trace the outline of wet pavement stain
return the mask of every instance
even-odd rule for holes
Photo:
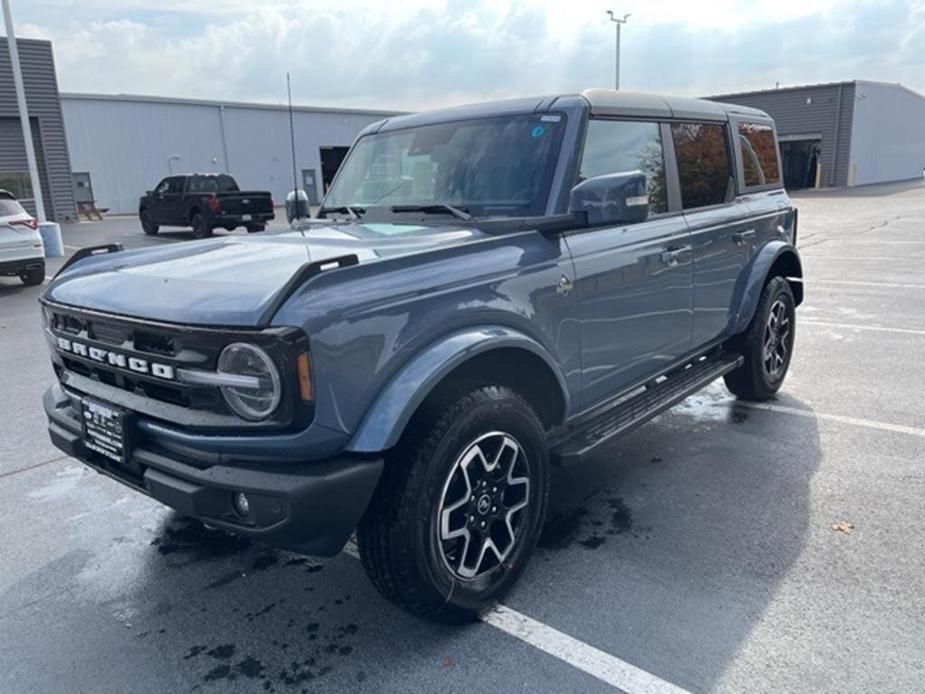
[[[581,530],[583,518],[588,515],[588,510],[582,506],[563,512],[549,514],[538,542],[539,547],[545,549],[564,549],[571,545]]]
[[[641,537],[641,531],[648,530],[635,527],[631,509],[625,504],[622,498],[613,496],[603,500],[603,510],[600,501],[589,507],[581,506],[562,512],[550,514],[537,546],[547,550],[561,550],[577,544],[589,550],[596,550],[605,544],[608,537],[630,533],[634,537]]]
[[[747,411],[734,409],[731,414],[731,418],[733,423],[743,423],[749,419],[749,414]]]
[[[252,544],[249,539],[231,534],[219,529],[211,529],[199,522],[189,518],[177,518],[166,526],[162,534],[150,542],[162,556],[175,555],[184,557],[189,564],[195,561],[224,558],[245,552]]]

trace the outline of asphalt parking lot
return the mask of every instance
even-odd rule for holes
[[[440,627],[414,619],[378,597],[350,552],[325,560],[299,557],[201,527],[60,455],[46,435],[40,395],[53,379],[35,303],[42,287],[24,288],[18,280],[0,278],[0,663],[0,692],[507,692],[673,691],[745,691],[918,692],[925,677],[925,406],[925,185],[919,182],[798,196],[807,299],[798,312],[796,357],[778,400],[760,407],[736,403],[718,382],[618,443],[587,466],[554,471],[551,516],[536,557],[499,612],[463,628]],[[134,218],[113,218],[64,228],[66,250],[113,240],[132,248],[191,239],[184,231],[146,239]]]

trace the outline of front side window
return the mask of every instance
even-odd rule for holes
[[[769,124],[742,123],[738,126],[739,141],[742,150],[743,170],[746,186],[760,186],[780,183],[777,149],[772,128]]]
[[[544,213],[565,125],[565,116],[552,114],[523,115],[439,123],[364,136],[354,145],[324,202],[326,208],[348,206],[386,213],[395,206],[419,206],[448,204],[467,211],[476,216],[530,216]]]
[[[172,194],[179,194],[183,192],[183,184],[184,180],[183,177],[176,176],[178,177],[172,177],[168,179],[169,183],[168,192]]]
[[[640,171],[647,176],[650,214],[664,213],[668,210],[665,176],[664,157],[659,124],[650,122],[591,120],[588,125],[579,174],[579,182],[593,177],[610,174]]]
[[[720,204],[730,200],[733,192],[732,168],[725,133],[725,127],[720,124],[688,123],[672,124],[672,132],[675,147],[683,208],[688,209]]]
[[[170,182],[170,178],[165,178],[159,183],[155,189],[155,192],[159,195],[163,195],[167,193],[169,188]]]

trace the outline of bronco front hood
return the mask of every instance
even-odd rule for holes
[[[372,224],[309,224],[302,230],[221,237],[90,257],[76,263],[52,281],[45,292],[45,298],[60,304],[152,320],[186,324],[236,326],[254,326],[278,293],[297,270],[306,263],[354,254],[361,263],[462,243],[483,235],[477,230],[444,225]]]

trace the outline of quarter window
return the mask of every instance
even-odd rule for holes
[[[732,168],[723,125],[717,124],[689,123],[672,124],[672,131],[676,154],[683,207],[689,209],[725,203],[731,199],[733,189]]]
[[[666,212],[668,208],[666,191],[664,159],[659,124],[650,122],[591,120],[588,125],[579,176],[580,181],[601,175],[639,171],[646,175],[648,186],[649,210],[652,214]]]
[[[766,124],[748,123],[740,123],[738,127],[739,140],[742,152],[744,180],[746,186],[760,186],[780,183],[780,179],[777,150],[771,126]]]

